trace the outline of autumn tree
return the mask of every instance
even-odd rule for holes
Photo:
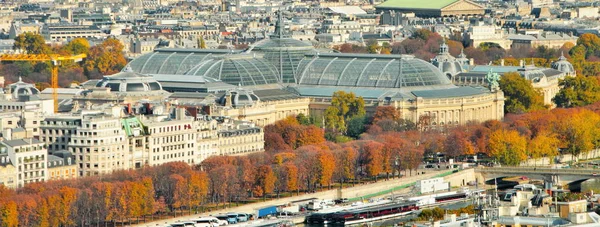
[[[518,165],[522,162],[527,159],[527,143],[526,139],[517,132],[518,131],[501,129],[493,132],[490,135],[488,147],[490,155],[502,163],[507,165],[514,166]]]
[[[382,171],[383,167],[383,158],[382,154],[384,145],[378,142],[372,141],[368,141],[362,146],[361,161],[365,167],[365,171],[369,177],[375,177],[379,175]]]
[[[528,147],[529,156],[534,159],[539,159],[543,157],[548,157],[551,161],[557,155],[559,154],[558,150],[560,141],[558,139],[555,135],[545,131],[539,133],[529,142]]]
[[[50,49],[45,43],[43,36],[29,32],[26,32],[15,37],[15,41],[13,45],[13,49],[20,50],[24,51],[29,54],[50,54]]]
[[[600,101],[600,86],[597,77],[587,77],[579,75],[575,77],[567,77],[559,81],[559,85],[561,88],[559,92],[553,99],[557,106],[565,108],[589,105],[590,104]]]
[[[318,161],[318,167],[319,172],[317,173],[319,177],[319,184],[324,185],[330,185],[334,173],[335,167],[335,160],[333,154],[328,150],[322,150],[318,153],[317,157]]]
[[[203,36],[200,36],[197,41],[198,43],[197,42],[198,49],[207,49],[207,47],[204,39]]]
[[[468,138],[467,134],[463,128],[456,128],[450,132],[446,139],[444,143],[444,152],[447,156],[455,158],[462,155],[471,155],[475,154],[475,148],[471,142]]]
[[[0,225],[3,227],[15,227],[19,226],[18,214],[17,205],[14,201],[9,201],[4,203],[0,203]]]
[[[395,107],[391,106],[377,106],[375,112],[372,117],[372,124],[377,124],[379,121],[384,120],[389,120],[396,121],[400,119],[401,118],[401,114],[400,113]]]
[[[83,54],[87,54],[89,53],[90,45],[87,39],[83,38],[75,38],[62,48],[64,50],[72,55]]]
[[[127,62],[124,56],[123,51],[124,47],[118,39],[112,38],[108,38],[100,44],[90,48],[89,52],[88,57],[85,61],[85,69],[88,75],[91,71],[96,70],[104,75],[108,75],[113,74],[118,72],[125,66]]]
[[[336,165],[336,172],[340,181],[343,187],[343,183],[355,178],[356,169],[356,165],[358,153],[353,147],[348,146],[342,149],[338,150],[334,152],[336,162],[335,167]]]
[[[505,103],[505,112],[510,113],[523,113],[531,111],[545,109],[543,98],[539,91],[532,87],[531,82],[524,78],[517,72],[513,72],[509,73],[505,73],[499,82],[500,89],[503,91],[506,98]]]
[[[257,171],[255,184],[254,191],[255,195],[259,196],[263,196],[269,193],[272,193],[274,188],[275,182],[277,180],[271,167],[271,166],[267,165],[263,165],[258,167]]]

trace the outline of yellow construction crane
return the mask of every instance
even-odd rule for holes
[[[62,62],[67,61],[71,61],[78,62],[82,60],[87,57],[86,54],[81,54],[70,56],[63,56],[55,54],[2,54],[0,57],[0,61],[19,61],[42,62],[50,62],[51,66],[51,79],[52,95],[54,103],[54,112],[57,113],[58,111],[58,67]]]

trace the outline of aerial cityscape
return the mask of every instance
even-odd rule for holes
[[[600,1],[550,0],[310,0],[290,1],[268,0],[11,0],[0,2],[0,227],[158,226],[162,227],[275,226],[546,227],[600,227]]]

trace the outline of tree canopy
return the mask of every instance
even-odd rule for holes
[[[366,114],[364,98],[358,97],[352,92],[348,93],[341,91],[337,91],[333,93],[332,98],[331,106],[327,108],[324,115],[326,127],[330,130],[337,132],[345,133],[347,128],[347,123],[351,118],[364,116]]]
[[[49,54],[51,49],[47,46],[43,37],[39,34],[35,34],[30,32],[26,32],[19,35],[15,37],[15,41],[13,45],[13,49],[17,50],[21,50],[26,52],[29,54]]]
[[[583,106],[591,104],[600,101],[600,86],[598,80],[598,78],[594,77],[577,76],[575,77],[567,77],[560,81],[559,84],[561,88],[559,92],[553,99],[557,106],[563,108]]]
[[[537,90],[532,86],[531,82],[524,78],[517,72],[511,72],[504,74],[499,82],[500,89],[503,91],[506,98],[505,103],[505,112],[510,113],[523,113],[538,110],[545,109],[543,101],[543,97],[538,90]]]

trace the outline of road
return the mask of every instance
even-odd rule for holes
[[[286,204],[292,201],[314,198],[325,199],[335,199],[338,193],[337,189],[334,189],[325,191],[284,198],[249,204],[237,207],[228,208],[204,213],[184,216],[136,225],[130,225],[132,226],[143,227],[163,225],[167,223],[173,223],[182,220],[187,220],[203,216],[215,215],[220,213],[235,212],[239,212],[254,213],[257,208],[266,207],[266,206]],[[405,177],[398,179],[386,180],[381,180],[376,183],[366,184],[344,189],[343,194],[349,194],[348,198],[355,194],[360,195],[364,195],[389,189],[389,188],[409,183],[413,183],[419,180],[431,178],[443,172],[432,171],[421,175],[416,175],[409,177]]]

